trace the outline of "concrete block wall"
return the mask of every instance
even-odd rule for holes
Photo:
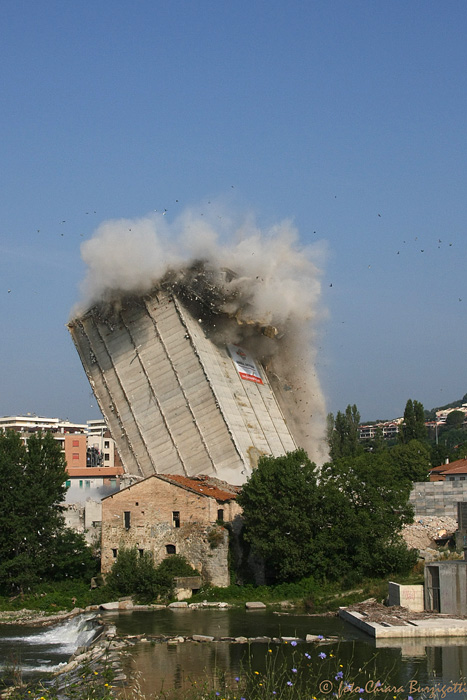
[[[392,582],[389,582],[388,593],[388,606],[400,606],[412,611],[421,612],[424,610],[424,585],[403,585]]]
[[[460,501],[467,501],[467,481],[437,481],[435,482],[416,482],[410,496],[410,501],[414,508],[416,515],[440,517],[450,517],[457,520],[457,503]]]

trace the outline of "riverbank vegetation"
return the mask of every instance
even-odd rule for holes
[[[264,645],[264,663],[256,664],[250,649],[237,676],[232,677],[220,671],[215,675],[207,674],[204,680],[194,681],[184,677],[180,678],[180,688],[152,692],[149,697],[142,694],[138,677],[131,678],[125,688],[115,684],[112,666],[108,664],[98,671],[86,666],[68,684],[62,676],[35,686],[18,684],[3,696],[13,700],[108,700],[113,698],[139,700],[272,700],[327,700],[331,697],[340,698],[346,695],[361,699],[376,696],[382,700],[411,700],[410,692],[417,692],[417,698],[434,697],[431,687],[421,689],[418,681],[408,681],[406,685],[392,679],[395,669],[378,663],[376,655],[368,661],[359,661],[356,665],[353,658],[341,659],[338,642],[327,640],[318,635],[316,642],[305,644],[295,641]]]
[[[277,458],[263,457],[236,499],[243,509],[244,538],[250,544],[252,552],[263,560],[266,582],[271,584],[290,583],[312,576],[316,582],[341,581],[349,588],[365,578],[409,573],[417,562],[417,553],[408,549],[400,534],[403,525],[413,521],[413,511],[409,503],[412,481],[404,472],[405,464],[404,451],[395,459],[384,453],[366,453],[338,458],[318,469],[302,449]]]
[[[65,527],[62,504],[65,498],[67,473],[65,460],[60,446],[50,433],[39,432],[30,436],[25,446],[16,431],[0,431],[0,474],[1,478],[0,503],[0,594],[13,596],[24,595],[43,583],[63,581],[69,579],[89,581],[98,572],[99,563],[82,535]]]
[[[334,609],[346,599],[353,603],[356,596],[371,596],[381,582],[408,576],[418,560],[416,552],[408,550],[400,535],[402,526],[411,521],[413,514],[408,500],[413,481],[426,473],[429,466],[429,450],[421,443],[416,428],[420,411],[417,402],[412,402],[413,414],[407,413],[402,443],[388,450],[384,444],[374,445],[371,452],[365,451],[358,440],[359,413],[355,405],[329,419],[328,436],[332,460],[318,469],[302,449],[277,458],[263,456],[237,499],[243,510],[244,528],[238,541],[231,531],[231,580],[234,585],[227,589],[203,588],[194,600],[222,600],[239,603],[253,599],[274,603],[287,600],[317,612]],[[15,432],[0,433],[0,472],[3,478],[0,503],[0,609],[68,610],[129,596],[142,603],[168,602],[173,598],[173,578],[197,573],[177,556],[168,557],[157,567],[148,552],[140,557],[136,550],[121,550],[112,570],[98,587],[90,590],[91,577],[97,578],[98,562],[82,536],[64,527],[61,504],[65,493],[66,467],[59,446],[50,434],[33,434],[25,447]],[[267,585],[254,585],[261,580]]]

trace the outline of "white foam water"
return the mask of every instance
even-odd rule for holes
[[[56,625],[35,631],[30,628],[15,627],[13,635],[8,635],[9,628],[0,629],[0,669],[4,670],[15,666],[24,674],[30,674],[57,671],[79,647],[88,646],[96,634],[96,614],[86,614],[77,616]]]

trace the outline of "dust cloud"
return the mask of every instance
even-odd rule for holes
[[[143,295],[157,288],[164,288],[178,295],[203,325],[206,335],[217,344],[236,343],[245,347],[263,364],[297,442],[319,465],[327,459],[327,446],[325,442],[325,403],[315,368],[318,331],[324,312],[320,304],[321,273],[325,252],[323,244],[301,245],[297,231],[290,221],[284,221],[267,228],[259,228],[253,216],[245,216],[240,222],[214,206],[209,215],[198,215],[188,210],[172,222],[159,212],[137,220],[122,219],[101,223],[92,238],[82,243],[81,254],[88,270],[81,286],[81,301],[72,311],[72,318],[82,315],[93,307],[115,311],[124,297]]]

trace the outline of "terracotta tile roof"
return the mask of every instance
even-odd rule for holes
[[[456,460],[456,461],[449,464],[441,465],[445,468],[439,470],[435,473],[444,474],[467,473],[467,459]]]
[[[179,475],[156,475],[161,478],[176,483],[181,486],[187,488],[200,494],[214,498],[218,501],[226,501],[235,499],[238,492],[238,487],[228,485],[224,482],[218,482],[218,479],[202,476],[195,478],[191,478]],[[222,489],[221,485],[226,487]],[[230,492],[227,488],[232,489]]]
[[[467,473],[467,459],[461,459],[453,462],[441,465],[430,470],[430,474],[438,474],[461,473]]]

